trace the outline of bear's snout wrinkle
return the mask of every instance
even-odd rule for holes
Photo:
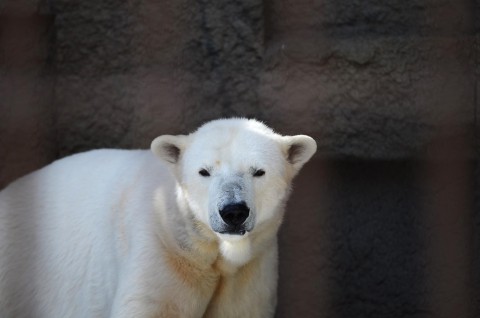
[[[229,226],[233,227],[237,227],[243,224],[248,217],[250,210],[244,202],[239,202],[241,203],[229,204],[223,207],[219,212],[221,217],[225,223]]]

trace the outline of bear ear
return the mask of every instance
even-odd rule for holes
[[[284,152],[286,156],[287,161],[291,164],[297,173],[303,165],[313,156],[317,149],[317,145],[314,139],[308,136],[304,135],[297,135],[295,136],[287,136],[283,137],[283,142]]]
[[[178,163],[184,151],[187,141],[187,136],[183,135],[179,135],[175,136],[171,135],[163,135],[154,139],[151,144],[151,149],[154,154],[161,159],[169,163],[174,164]]]

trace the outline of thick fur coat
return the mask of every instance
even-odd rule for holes
[[[275,311],[277,279],[277,231],[282,221],[284,205],[290,191],[291,179],[316,151],[316,143],[308,136],[281,136],[257,121],[242,119],[225,119],[208,123],[189,135],[159,137],[152,142],[151,150],[97,150],[67,157],[14,182],[0,193],[0,317],[120,317],[272,317]]]

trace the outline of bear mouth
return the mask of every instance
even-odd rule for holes
[[[221,234],[238,235],[242,236],[244,235],[248,232],[245,228],[241,227],[239,228],[231,228],[217,232]]]

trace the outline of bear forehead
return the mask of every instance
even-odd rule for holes
[[[197,132],[191,136],[189,145],[186,150],[185,155],[186,161],[195,166],[199,164],[206,166],[224,165],[243,166],[258,166],[282,164],[283,156],[281,152],[280,144],[277,139],[279,135],[254,129],[246,129],[243,127],[237,127],[223,126]]]

